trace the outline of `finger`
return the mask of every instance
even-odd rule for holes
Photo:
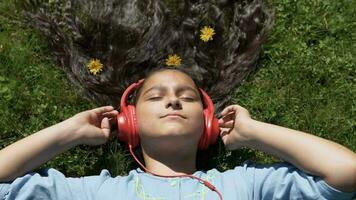
[[[101,114],[105,117],[111,118],[117,116],[119,112],[116,110],[112,110],[112,111]]]
[[[115,117],[111,118],[109,118],[109,122],[111,126],[114,125],[116,125],[117,122]]]
[[[113,134],[117,134],[118,129],[117,124],[116,118],[109,118],[109,123],[111,128],[110,129],[112,133],[113,131]]]
[[[230,128],[220,128],[220,134],[221,138],[225,139],[224,138],[225,136],[231,134],[229,133],[233,130]]]
[[[236,112],[238,108],[238,106],[236,105],[229,105],[231,106],[227,106],[227,107],[222,110],[224,111],[221,111],[221,115],[225,115],[230,112]]]
[[[109,121],[107,117],[106,117],[102,120],[101,125],[101,129],[104,134],[105,137],[108,138],[110,137],[110,125]]]
[[[223,115],[219,120],[219,122],[227,122],[228,121],[236,119],[235,118],[235,112],[229,112],[231,113],[227,113],[224,117]]]
[[[105,113],[106,112],[112,111],[114,108],[113,106],[102,106],[104,107],[100,107],[92,109],[92,111],[93,111],[97,114]]]
[[[226,130],[227,129],[223,130],[221,134],[221,138],[224,144],[226,149],[229,150],[233,150],[236,148],[233,148],[233,143],[231,139],[231,138],[230,134],[231,130],[232,129]]]
[[[221,123],[219,123],[219,127],[226,128],[233,128],[234,126],[234,120],[232,120],[227,122]]]

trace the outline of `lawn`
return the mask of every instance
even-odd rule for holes
[[[271,33],[263,48],[263,52],[258,62],[258,70],[248,76],[241,86],[235,90],[233,102],[246,107],[255,119],[310,133],[337,142],[356,152],[356,20],[356,0],[333,1],[329,0],[274,0],[270,2],[275,11],[275,24]],[[59,122],[81,111],[96,107],[95,103],[91,102],[72,87],[59,66],[54,62],[46,43],[39,33],[21,23],[21,16],[11,1],[1,0],[0,5],[0,143],[0,149],[39,130]],[[54,167],[68,176],[79,176],[99,173],[101,169],[106,168],[114,175],[123,175],[135,166],[125,147],[114,141],[104,145],[95,147],[79,146],[51,160],[42,167]],[[263,153],[248,149],[244,149],[232,152],[226,152],[220,142],[215,149],[216,153],[211,164],[223,170],[235,166],[248,159],[263,163],[276,161],[277,159]]]

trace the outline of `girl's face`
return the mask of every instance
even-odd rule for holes
[[[166,147],[172,149],[179,148],[189,145],[190,148],[196,148],[203,131],[204,126],[203,109],[203,105],[201,101],[198,89],[192,79],[187,75],[179,71],[173,70],[165,70],[154,74],[145,80],[144,84],[141,89],[136,106],[136,112],[141,142],[143,146],[161,147]]]

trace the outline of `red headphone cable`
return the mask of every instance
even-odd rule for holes
[[[207,181],[189,174],[179,175],[175,175],[169,176],[165,175],[161,175],[151,172],[146,168],[143,165],[137,158],[133,152],[132,147],[133,146],[129,145],[129,150],[136,162],[144,169],[146,173],[153,174],[151,175],[167,178],[184,177],[189,177],[195,179],[196,179],[201,183],[203,184],[211,190],[217,193],[219,197],[220,200],[223,200],[221,193],[210,183]]]

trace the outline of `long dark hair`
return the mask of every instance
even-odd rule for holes
[[[128,85],[142,78],[152,69],[165,65],[165,60],[169,54],[176,54],[180,56],[185,68],[194,74],[197,84],[211,95],[217,112],[221,111],[230,101],[232,93],[249,73],[255,69],[255,63],[258,58],[262,43],[271,27],[273,20],[272,13],[262,0],[212,0],[208,1],[198,0],[173,1],[169,0],[153,0],[133,1],[111,0],[96,1],[92,0],[56,0],[50,1],[35,0],[21,2],[26,17],[47,39],[55,57],[71,82],[82,90],[86,96],[101,105],[112,105],[117,108],[122,94]],[[91,75],[85,66],[91,58],[99,58],[104,66],[102,73],[95,76]],[[201,28],[206,25],[211,26],[215,31],[214,39],[208,42],[203,42],[199,36]]]

